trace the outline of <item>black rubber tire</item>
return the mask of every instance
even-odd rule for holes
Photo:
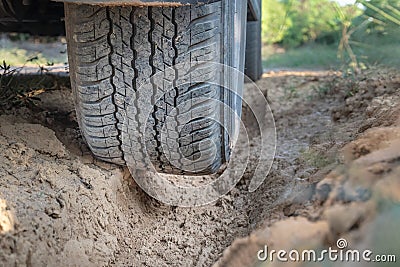
[[[100,159],[122,165],[126,163],[134,164],[139,168],[148,165],[146,154],[157,171],[174,174],[209,174],[217,171],[228,161],[232,144],[224,128],[236,130],[235,119],[224,114],[224,109],[213,101],[195,101],[198,97],[206,96],[229,105],[240,115],[241,109],[241,94],[243,79],[225,74],[212,65],[219,62],[244,71],[244,55],[246,12],[246,0],[223,0],[201,5],[175,7],[99,7],[88,5],[65,4],[66,24],[71,79],[75,97],[77,117],[84,137],[93,154]],[[209,83],[220,83],[228,85],[239,84],[238,95],[230,93],[222,87]],[[153,75],[172,67],[174,71],[160,80],[148,80]],[[199,154],[212,150],[215,144],[214,158],[209,155],[204,161],[198,162]],[[183,125],[182,120],[186,113],[200,117]],[[166,120],[172,120],[165,137],[161,137],[161,130]],[[222,126],[208,117],[212,113],[224,122]],[[173,68],[175,64],[186,64],[187,68]],[[190,83],[193,76],[202,82]],[[189,99],[189,105],[178,106]],[[178,111],[173,114],[170,112],[174,107]],[[152,107],[149,117],[145,114]],[[146,124],[147,128],[143,131],[141,126]],[[179,85],[185,79],[187,84]],[[171,159],[179,163],[172,164]]]
[[[262,63],[262,55],[261,50],[262,46],[261,33],[261,21],[248,21],[247,24],[246,52],[245,70],[245,74],[253,81],[259,80],[263,72]]]

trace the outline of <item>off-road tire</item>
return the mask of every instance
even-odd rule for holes
[[[225,64],[244,71],[244,49],[246,13],[246,0],[226,0],[212,1],[208,4],[177,7],[104,7],[70,4],[65,5],[70,72],[76,107],[77,118],[83,135],[90,149],[97,158],[118,164],[134,164],[141,168],[149,163],[145,160],[148,156],[151,163],[159,172],[178,174],[207,174],[216,172],[229,158],[232,144],[225,129],[237,128],[234,118],[228,114],[214,101],[205,100],[195,101],[203,97],[218,100],[230,106],[240,115],[241,110],[240,85],[237,94],[230,93],[221,86],[211,84],[237,85],[243,82],[240,77],[235,79],[225,72],[215,67],[213,63]],[[212,150],[215,147],[213,156],[201,162],[196,161],[200,155]],[[201,116],[187,123],[182,122],[185,115]],[[207,117],[212,114],[222,121],[222,125]],[[166,136],[161,135],[163,126],[168,129]],[[161,79],[148,79],[153,75],[161,75]],[[171,164],[171,158],[182,165]],[[167,121],[174,122],[163,125]],[[142,125],[147,125],[144,131]],[[187,67],[173,67],[177,65]]]
[[[245,74],[253,81],[259,80],[263,72],[262,65],[262,60],[261,49],[262,45],[261,34],[261,21],[248,21],[247,24],[246,52],[245,69]]]

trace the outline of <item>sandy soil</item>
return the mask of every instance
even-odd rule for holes
[[[126,169],[99,161],[93,158],[81,138],[74,114],[70,88],[64,87],[42,93],[35,107],[20,107],[1,112],[0,120],[0,266],[212,266],[250,266],[256,263],[257,251],[265,245],[283,249],[289,247],[310,247],[317,248],[334,245],[338,237],[346,237],[352,247],[374,247],[388,253],[400,244],[399,238],[390,244],[383,243],[386,237],[398,232],[393,221],[399,221],[400,182],[400,74],[389,70],[382,71],[374,70],[355,78],[343,78],[339,72],[284,72],[267,73],[258,84],[271,103],[277,124],[278,142],[276,159],[266,182],[254,193],[248,193],[247,187],[257,159],[250,159],[250,164],[244,176],[234,190],[217,202],[201,208],[181,208],[165,206],[147,196],[135,183]],[[250,111],[245,107],[243,118],[248,129],[254,127],[254,121]],[[252,133],[251,148],[257,150],[258,142],[257,130]],[[385,224],[383,235],[377,235],[377,228]]]

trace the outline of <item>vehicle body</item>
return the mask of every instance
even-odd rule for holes
[[[190,4],[197,4],[203,2],[212,2],[209,0],[204,1],[200,0],[162,0],[158,1],[150,0],[129,0],[127,1],[115,0],[34,0],[0,0],[0,31],[5,32],[18,32],[29,33],[37,35],[61,35],[65,34],[65,28],[63,19],[64,15],[64,3],[98,4],[103,5],[136,5],[140,6],[147,5],[171,5],[176,6]],[[244,0],[248,2],[248,8],[247,21],[261,21],[261,0]]]
[[[151,167],[161,173],[198,175],[215,173],[228,163],[234,142],[231,136],[239,127],[236,119],[241,113],[241,99],[244,77],[233,73],[230,68],[240,72],[244,70],[246,45],[248,53],[249,76],[256,81],[261,75],[261,0],[57,0],[53,2],[46,0],[0,0],[0,31],[29,32],[35,34],[55,35],[64,33],[64,12],[69,59],[71,82],[74,93],[78,121],[84,138],[95,156],[103,160],[140,169]],[[251,40],[246,40],[246,24],[251,30]],[[228,107],[229,112],[221,103]]]

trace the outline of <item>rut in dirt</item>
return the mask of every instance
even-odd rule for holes
[[[279,72],[264,77],[258,84],[264,95],[268,97],[275,117],[278,137],[276,157],[272,169],[263,185],[254,193],[248,193],[248,186],[258,160],[255,156],[260,149],[257,127],[249,108],[244,108],[243,119],[250,135],[250,155],[249,164],[244,176],[237,186],[228,194],[212,204],[197,208],[182,208],[165,206],[146,195],[135,183],[127,170],[94,159],[84,143],[77,126],[70,89],[66,87],[42,93],[35,108],[17,107],[0,115],[0,152],[3,156],[0,160],[0,214],[7,219],[0,229],[1,235],[6,231],[6,237],[0,240],[0,261],[11,265],[29,262],[32,266],[59,265],[66,261],[76,266],[94,266],[112,264],[142,266],[210,266],[220,258],[224,250],[237,238],[247,236],[262,225],[300,214],[313,198],[315,186],[337,163],[336,154],[339,149],[361,132],[378,124],[379,120],[371,120],[364,108],[375,114],[386,101],[365,102],[366,106],[354,107],[349,112],[353,100],[340,91],[345,87],[337,73],[324,72],[304,73],[291,73]],[[332,94],[323,95],[314,88],[323,85],[332,87]],[[381,91],[373,89],[374,97],[387,93],[396,86],[388,86]],[[297,88],[296,93],[288,89],[293,87]],[[363,86],[368,89],[372,83]]]

